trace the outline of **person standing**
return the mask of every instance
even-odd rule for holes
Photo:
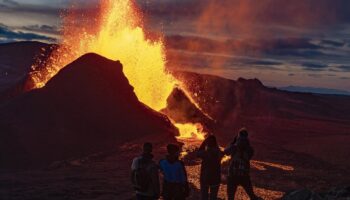
[[[152,153],[153,147],[151,143],[145,143],[143,146],[143,150],[142,155],[137,157],[133,160],[131,168],[132,172],[132,182],[136,195],[137,200],[155,200],[159,199],[160,193],[159,172],[157,164],[153,161],[153,157]]]
[[[189,195],[189,187],[186,170],[183,162],[179,160],[180,148],[176,145],[170,143],[167,147],[168,154],[165,159],[160,160],[159,165],[160,165],[160,169],[163,174],[163,186],[162,195],[164,200],[185,200]]]
[[[225,149],[224,154],[231,156],[231,162],[230,162],[227,186],[227,192],[228,200],[234,200],[235,194],[238,186],[241,185],[244,189],[250,198],[250,199],[255,200],[260,199],[255,195],[251,181],[250,174],[250,161],[254,153],[254,151],[250,144],[248,137],[248,131],[245,129],[241,129],[233,142]]]
[[[217,143],[216,137],[214,135],[210,135],[203,141],[197,153],[197,156],[202,159],[201,167],[200,180],[201,200],[217,200],[218,191],[220,186],[221,178],[221,160],[223,156],[223,152],[220,149]]]

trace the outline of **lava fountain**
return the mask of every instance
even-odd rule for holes
[[[79,57],[87,53],[93,52],[113,60],[120,60],[123,65],[123,71],[130,83],[134,87],[134,91],[140,101],[152,108],[158,111],[166,107],[166,100],[176,85],[181,85],[172,75],[167,72],[165,66],[166,62],[163,42],[160,38],[154,41],[146,38],[142,22],[142,17],[133,1],[127,0],[101,0],[98,9],[98,14],[91,19],[91,16],[85,16],[79,13],[73,7],[63,18],[62,36],[61,43],[58,47],[50,56],[47,60],[40,60],[32,67],[34,71],[31,75],[32,81],[37,88],[43,87],[59,70]],[[191,124],[173,124],[179,128],[180,134],[180,138],[192,138],[203,139],[201,132],[197,125]]]

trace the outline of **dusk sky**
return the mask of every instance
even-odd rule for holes
[[[264,1],[244,0],[227,0],[222,1],[208,0],[155,0],[143,1],[137,1],[145,16],[144,20],[148,31],[163,33],[170,67],[174,68],[218,75],[234,79],[240,77],[260,79],[265,85],[279,87],[291,85],[310,87],[330,88],[350,91],[350,0],[268,0]],[[66,0],[0,0],[0,43],[31,40],[53,43],[60,42],[60,11],[69,7],[72,1]],[[82,0],[77,4],[82,10],[97,6],[97,0],[86,1]]]

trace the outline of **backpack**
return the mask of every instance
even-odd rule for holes
[[[148,189],[151,181],[151,176],[149,171],[151,162],[146,160],[142,158],[141,157],[138,161],[138,165],[137,169],[133,172],[133,176],[134,186],[137,191],[142,192],[147,192]]]
[[[243,155],[246,153],[242,152],[237,152],[234,156],[233,154],[231,169],[231,174],[237,176],[241,176],[248,175],[249,173],[250,167],[249,160],[247,157],[247,155]]]

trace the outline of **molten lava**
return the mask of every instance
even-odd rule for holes
[[[101,0],[100,16],[96,21],[97,24],[93,24],[94,30],[89,32],[85,24],[80,24],[82,19],[77,19],[76,14],[72,12],[65,17],[64,21],[62,43],[49,59],[46,66],[46,70],[33,75],[32,77],[37,87],[41,87],[63,67],[86,53],[93,52],[113,60],[120,60],[123,65],[123,69],[124,73],[132,85],[139,100],[154,109],[159,110],[166,106],[166,100],[175,85],[175,79],[165,71],[165,57],[162,40],[152,41],[146,39],[144,31],[138,23],[140,18],[131,1],[127,0]]]
[[[163,42],[159,39],[156,41],[151,41],[145,37],[145,33],[142,27],[141,17],[132,1],[128,0],[100,0],[99,15],[92,20],[78,14],[72,9],[63,19],[63,29],[61,45],[54,51],[46,61],[39,60],[32,68],[38,70],[30,75],[36,87],[43,87],[49,79],[53,77],[60,69],[86,53],[94,52],[112,60],[120,60],[123,65],[123,70],[130,83],[134,87],[134,91],[140,101],[152,108],[158,111],[166,107],[166,101],[177,82],[165,69],[165,55]],[[202,139],[203,135],[198,130],[198,125],[190,124],[175,124],[179,129],[182,138],[193,137]],[[42,65],[46,67],[38,69]]]
[[[176,138],[181,140],[194,138],[198,140],[204,140],[205,133],[203,131],[203,127],[201,124],[197,123],[196,124],[188,123],[184,124],[177,123],[173,124],[178,128],[181,134],[181,135]]]

